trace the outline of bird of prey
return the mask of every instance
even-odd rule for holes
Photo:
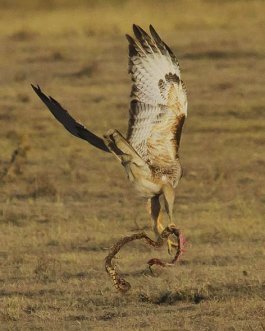
[[[123,245],[130,241],[143,238],[148,244],[158,248],[167,240],[169,253],[176,248],[176,254],[170,264],[155,258],[148,261],[149,265],[157,264],[162,266],[169,265],[175,262],[183,251],[184,241],[183,236],[173,223],[173,208],[175,196],[175,189],[182,177],[182,169],[179,157],[179,148],[182,129],[187,113],[187,95],[185,86],[181,78],[179,63],[172,51],[162,39],[150,24],[150,35],[137,25],[133,25],[134,37],[126,35],[129,43],[129,70],[132,80],[131,99],[130,103],[128,129],[126,137],[117,130],[110,130],[101,138],[96,135],[75,120],[54,98],[46,96],[38,86],[32,86],[36,93],[59,122],[72,134],[87,141],[92,145],[105,152],[112,152],[124,168],[129,180],[140,194],[148,200],[156,240],[151,240],[144,232],[123,238],[113,246],[110,253],[106,259],[106,270],[112,278],[115,286],[120,290],[125,292],[130,288],[130,284],[121,278],[115,267],[111,263],[112,258],[116,255]],[[168,226],[164,227],[161,221],[161,195],[164,199],[165,210],[168,216]]]

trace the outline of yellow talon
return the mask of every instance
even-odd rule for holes
[[[178,246],[178,244],[177,244],[173,241],[170,239],[168,239],[167,242],[168,250],[168,254],[171,255],[172,255],[173,249],[176,249]]]

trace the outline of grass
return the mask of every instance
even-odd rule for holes
[[[264,129],[264,46],[263,1],[171,1],[161,2],[116,1],[108,2],[80,1],[74,5],[72,1],[40,1],[9,2],[1,0],[1,26],[0,128],[0,243],[0,308],[1,330],[59,330],[100,329],[209,330],[264,330],[264,300],[265,296],[264,247]],[[184,176],[178,188],[175,209],[175,222],[183,231],[189,242],[185,255],[175,269],[155,269],[152,276],[146,266],[146,261],[153,256],[167,256],[166,249],[155,251],[141,243],[133,243],[121,252],[116,262],[132,286],[130,293],[124,296],[116,292],[104,270],[104,258],[112,244],[122,236],[144,230],[151,234],[151,225],[142,199],[138,198],[127,180],[123,170],[111,156],[103,154],[65,132],[31,91],[30,83],[37,83],[49,94],[55,97],[88,127],[101,134],[114,127],[126,133],[130,79],[127,74],[127,44],[123,34],[130,33],[132,22],[146,27],[152,23],[178,56],[189,95],[189,113],[182,136],[181,157],[184,168]],[[16,162],[10,164],[11,158],[17,150]]]

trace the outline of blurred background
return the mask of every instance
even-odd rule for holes
[[[250,320],[257,329],[262,327],[264,288],[264,178],[264,100],[264,52],[264,1],[252,0],[217,1],[213,0],[145,1],[92,1],[48,0],[0,1],[0,243],[0,284],[2,288],[0,298],[1,319],[8,325],[18,321],[23,328],[28,325],[58,327],[58,322],[67,321],[74,327],[79,322],[82,327],[124,327],[124,315],[128,328],[150,327],[154,322],[158,329],[172,328],[176,305],[184,309],[178,313],[177,327],[188,330],[214,327],[243,329]],[[109,247],[122,235],[144,230],[149,233],[152,225],[142,199],[137,196],[127,180],[123,170],[113,157],[104,154],[69,134],[56,121],[33,92],[29,83],[39,84],[44,91],[55,98],[77,119],[101,136],[110,128],[116,128],[126,134],[129,104],[130,78],[127,73],[128,53],[125,33],[132,34],[133,22],[147,30],[151,23],[177,56],[188,92],[188,117],[183,131],[180,154],[184,170],[184,176],[178,188],[175,206],[175,222],[184,232],[192,244],[187,250],[180,269],[161,272],[160,276],[155,278],[145,275],[144,264],[154,253],[142,243],[132,244],[135,253],[128,256],[128,249],[118,262],[134,287],[132,297],[120,299],[104,272],[103,261]],[[192,306],[194,320],[190,323],[187,304]],[[194,307],[195,294],[201,298],[202,304]],[[156,303],[170,304],[165,312]]]

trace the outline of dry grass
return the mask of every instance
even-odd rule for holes
[[[115,329],[196,330],[264,330],[264,295],[264,257],[265,253],[264,208],[264,107],[264,1],[184,1],[146,2],[130,1],[121,2],[70,1],[1,1],[1,31],[0,162],[0,262],[0,308],[1,330]],[[126,132],[130,80],[127,74],[127,46],[123,34],[129,32],[134,22],[146,27],[152,23],[178,55],[189,94],[189,116],[184,129],[181,149],[184,177],[178,189],[175,212],[176,223],[182,228],[190,244],[181,262],[175,269],[165,270],[156,269],[153,277],[147,270],[146,261],[157,254],[166,255],[164,251],[154,252],[142,243],[134,243],[120,254],[117,263],[133,287],[128,295],[122,296],[115,291],[103,268],[103,262],[109,247],[121,236],[140,230],[150,231],[151,225],[142,200],[136,197],[121,168],[111,156],[104,155],[66,133],[52,117],[33,93],[29,84],[38,83],[50,94],[59,100],[90,128],[101,134],[113,127]],[[16,148],[20,150],[13,165],[9,163]]]

